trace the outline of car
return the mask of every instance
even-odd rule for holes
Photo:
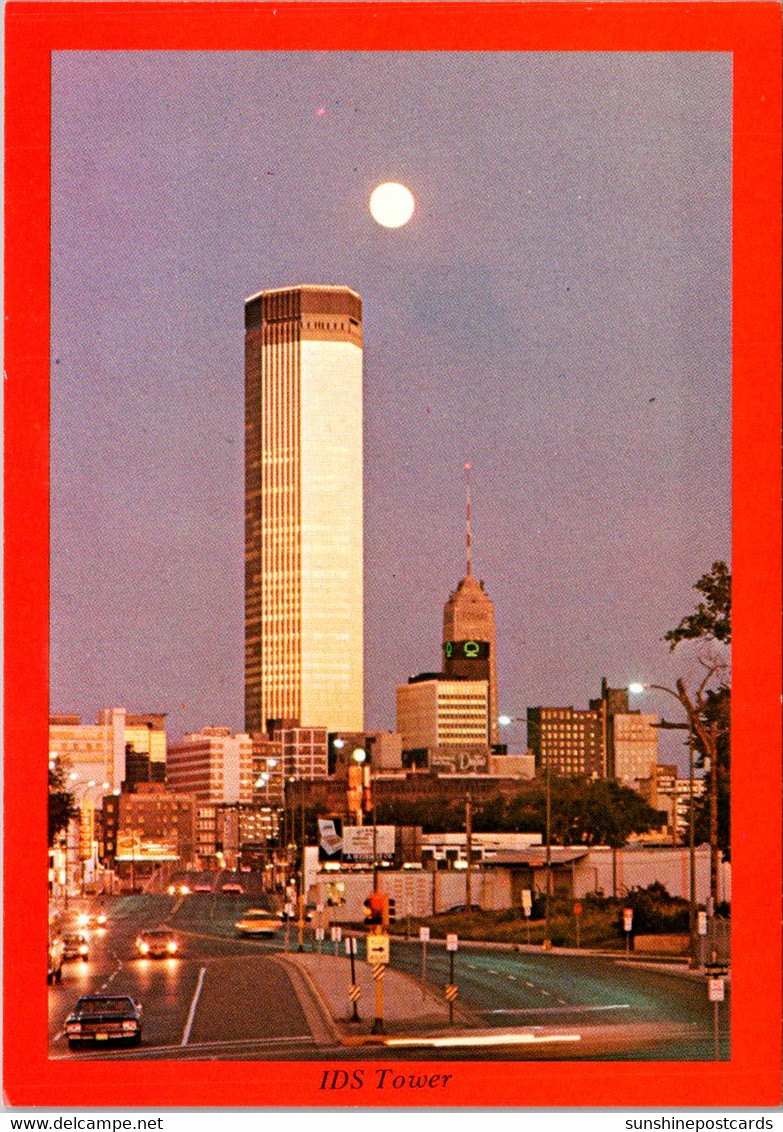
[[[141,1042],[142,1022],[142,1006],[128,995],[105,995],[95,994],[80,997],[71,1013],[65,1021],[64,1030],[70,1049],[86,1043],[102,1044],[117,1041],[136,1046]]]
[[[222,885],[221,888],[222,893],[228,895],[244,895],[244,890],[241,884],[230,882]]]
[[[250,908],[235,923],[235,929],[238,936],[245,937],[273,936],[282,926],[282,920],[279,914],[268,909]]]
[[[167,889],[167,893],[171,896],[178,895],[182,896],[189,895],[191,890],[188,884],[170,884]]]
[[[47,982],[50,986],[55,983],[60,983],[62,978],[62,967],[64,950],[64,946],[62,937],[58,935],[50,935],[48,945],[48,969]]]
[[[76,960],[80,959],[85,962],[88,962],[89,952],[89,948],[87,936],[81,932],[66,933],[63,938],[63,961]]]
[[[141,932],[136,940],[136,948],[141,956],[150,958],[171,957],[177,954],[179,946],[174,932],[169,929],[162,929],[148,929]]]
[[[213,886],[210,884],[196,884],[193,888],[193,893],[213,893]]]

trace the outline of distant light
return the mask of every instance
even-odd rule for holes
[[[354,761],[360,764],[366,760],[366,752],[360,748],[356,748],[352,753],[352,757]]]
[[[334,741],[333,746],[337,749],[342,749],[345,745],[345,741],[341,738],[337,737]]]
[[[510,725],[513,721],[511,717],[507,715],[503,714],[499,716],[498,721],[501,726],[506,726]]]
[[[628,689],[627,689],[630,694],[637,695],[642,694],[645,690],[645,685],[641,683],[637,682],[633,682],[628,685]]]

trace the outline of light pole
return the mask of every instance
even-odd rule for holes
[[[550,924],[551,926],[551,892],[552,884],[551,861],[551,763],[549,751],[546,747],[545,770],[545,875],[545,929],[543,945],[545,950],[550,950],[552,946]],[[498,720],[501,726],[507,726],[514,722],[526,722],[525,717],[511,717],[507,715],[501,715]]]
[[[375,792],[375,786],[371,779],[371,769],[369,765],[365,766],[367,755],[365,750],[357,747],[352,753],[352,758],[357,765],[361,767],[362,773],[362,788],[360,814],[365,809],[365,791],[369,789],[371,802],[371,811],[373,828],[372,851],[373,892],[378,891],[377,831]]]
[[[688,821],[689,837],[689,914],[690,966],[695,969],[699,966],[696,938],[697,932],[697,906],[695,844],[694,781],[694,734],[690,712],[676,691],[665,686],[651,683],[631,683],[628,687],[629,693],[636,695],[642,694],[648,690],[657,690],[668,694],[677,700],[686,710],[687,722],[683,724],[670,723],[662,719],[658,725],[663,729],[688,730],[689,763],[689,816]],[[677,817],[677,795],[675,782],[673,806],[673,827],[676,831]]]

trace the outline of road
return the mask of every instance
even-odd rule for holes
[[[111,901],[106,932],[91,931],[89,961],[66,964],[62,983],[49,990],[49,1036],[51,1058],[282,1059],[310,1060],[474,1058],[477,1051],[342,1046],[325,1022],[304,981],[280,959],[285,937],[268,941],[235,939],[233,922],[252,899],[215,893],[184,896],[134,896]],[[681,1059],[708,1060],[713,1057],[712,1010],[702,981],[599,957],[533,953],[511,953],[468,944],[456,954],[455,980],[459,987],[458,1021],[484,1030],[520,1028],[540,1034],[565,1030],[581,1035],[578,1047],[494,1047],[481,1053],[494,1059],[543,1058]],[[64,1021],[80,994],[100,992],[129,994],[144,1007],[143,1045],[138,1049],[69,1049],[62,1033]],[[138,958],[133,944],[140,929],[163,925],[174,927],[181,945],[177,957],[161,960]],[[392,939],[391,960],[393,967],[417,977],[421,975],[421,944]],[[448,979],[448,960],[443,944],[427,946],[427,979],[440,995]],[[721,1044],[721,1056],[728,1057],[728,1033]],[[726,1030],[729,1003],[721,1007]]]

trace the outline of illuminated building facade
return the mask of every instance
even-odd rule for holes
[[[606,776],[605,753],[602,713],[597,709],[584,710],[571,707],[536,707],[527,709],[527,729],[528,745],[535,757],[536,768],[539,774],[545,773],[548,766],[552,774],[564,777],[602,778]]]
[[[161,713],[143,714],[128,713],[123,707],[100,710],[95,724],[84,724],[79,715],[61,714],[49,716],[49,761],[61,759],[66,771],[68,788],[78,804],[86,793],[106,784],[106,789],[119,789],[125,780],[129,765],[137,757],[147,762],[147,780],[163,782],[165,776],[166,754],[165,714]]]
[[[294,718],[303,726],[342,730],[363,729],[363,584],[362,311],[360,295],[344,286],[301,286],[261,292],[245,300],[246,447],[245,642],[245,727],[250,734],[264,732],[268,720]]]
[[[462,747],[483,748],[488,755],[488,686],[486,680],[464,680],[448,679],[438,674],[424,674],[420,677],[413,677],[407,684],[397,688],[397,731],[402,737],[402,747],[404,751],[448,747]]]
[[[169,747],[167,765],[167,785],[172,790],[187,793],[199,800],[220,803],[250,803],[253,799],[253,741],[248,734],[232,734],[230,728],[208,727],[197,733],[190,733]]]

